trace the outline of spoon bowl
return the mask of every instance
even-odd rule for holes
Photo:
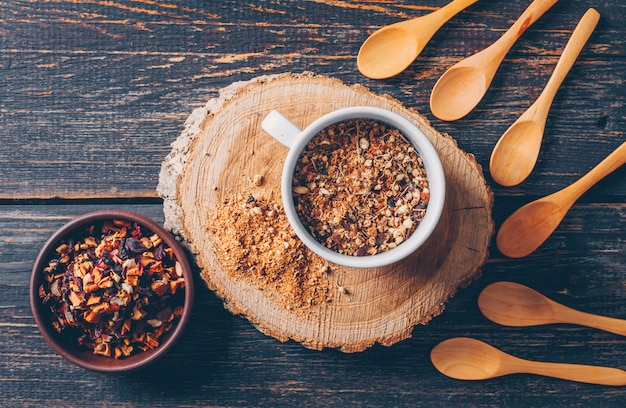
[[[494,181],[503,186],[513,186],[519,184],[528,177],[535,165],[537,160],[543,135],[545,122],[541,123],[533,120],[522,120],[514,123],[502,136],[494,148],[490,161],[490,173]]]
[[[626,386],[626,372],[616,368],[603,367],[584,365],[533,361],[521,359],[506,353],[484,342],[472,338],[460,337],[445,340],[434,347],[431,353],[431,361],[437,370],[449,377],[461,380],[484,380],[506,375],[519,373],[534,374],[574,381],[596,384],[619,386]]]
[[[375,79],[384,79],[398,74],[406,69],[422,51],[426,44],[421,41],[414,33],[402,28],[400,25],[392,25],[383,28],[372,34],[363,44],[357,57],[357,65],[361,73],[366,76]],[[393,46],[390,46],[390,39],[393,39]]]
[[[505,56],[516,41],[525,31],[532,24],[559,0],[535,0],[529,6],[508,30],[495,42],[481,51],[457,63],[447,70],[439,79],[432,90],[430,98],[430,106],[432,114],[441,120],[450,121],[457,120],[463,117],[473,110],[483,97],[490,85],[496,72]]]
[[[596,10],[590,8],[584,15],[576,27],[561,56],[550,79],[539,97],[500,138],[493,150],[490,161],[490,172],[494,181],[504,186],[513,186],[519,184],[529,176],[535,165],[538,157],[549,110],[556,93],[573,64],[598,23],[600,16]]]
[[[511,282],[497,282],[485,287],[478,298],[478,306],[485,317],[494,322],[505,326],[524,327],[549,324],[563,322],[559,317],[560,305],[552,301],[538,292],[523,285]]]
[[[437,370],[449,377],[462,380],[481,380],[493,378],[503,375],[501,358],[504,353],[485,343],[471,338],[452,338],[439,343],[431,352],[431,361]]]
[[[496,244],[500,251],[505,255],[512,258],[521,258],[528,255],[536,250],[554,231],[558,226],[566,214],[573,203],[562,202],[557,196],[557,201],[553,201],[555,196],[551,195],[527,204],[520,208],[507,218],[500,228],[496,237]]]
[[[445,6],[429,14],[409,20],[396,23],[378,30],[368,37],[361,47],[357,57],[357,67],[362,74],[373,79],[384,79],[397,75],[406,69],[419,55],[436,32],[451,18],[478,0],[454,0]]]
[[[436,83],[431,94],[430,105],[431,110],[435,116],[442,120],[448,121],[452,121],[464,116],[468,113],[479,103],[483,96],[491,81],[484,69],[478,66],[466,66],[458,65],[449,69]]]

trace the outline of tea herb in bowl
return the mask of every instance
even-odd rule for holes
[[[313,137],[302,152],[293,174],[293,198],[298,216],[314,238],[328,248],[345,255],[358,256],[372,255],[392,249],[407,239],[415,230],[424,217],[430,197],[429,182],[421,157],[410,142],[396,129],[371,119],[352,119],[329,126]]]
[[[92,350],[94,354],[117,359],[127,357],[159,346],[161,336],[172,329],[183,314],[185,280],[183,274],[182,267],[172,249],[158,236],[143,226],[123,220],[108,220],[85,227],[83,233],[63,239],[43,270],[44,278],[39,288],[39,299],[51,312],[50,320],[55,329],[78,347],[85,347]]]

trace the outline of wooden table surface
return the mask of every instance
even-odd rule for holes
[[[361,353],[345,354],[335,350],[313,351],[293,342],[282,343],[257,331],[248,321],[225,311],[220,300],[198,280],[194,317],[176,347],[151,368],[120,375],[95,373],[71,365],[52,351],[35,327],[28,301],[29,274],[40,247],[53,232],[72,217],[96,209],[117,208],[135,211],[163,223],[163,204],[156,192],[160,167],[189,114],[229,84],[266,74],[311,71],[390,95],[427,116],[437,130],[452,135],[463,150],[476,156],[495,195],[494,218],[497,227],[520,205],[569,185],[588,171],[626,139],[625,75],[626,71],[626,3],[621,0],[561,1],[530,27],[508,53],[484,99],[470,115],[456,122],[441,122],[429,112],[430,89],[448,66],[496,41],[531,2],[527,0],[481,0],[456,16],[438,32],[418,59],[403,74],[388,80],[369,80],[356,70],[356,56],[362,42],[377,28],[410,17],[424,15],[446,4],[446,0],[402,1],[303,0],[293,1],[0,0],[0,406],[107,406],[111,407],[258,406],[625,406],[626,388],[582,384],[522,374],[478,382],[463,382],[442,376],[430,363],[429,352],[439,341],[459,335],[481,339],[517,356],[537,360],[602,365],[626,369],[626,337],[571,325],[513,328],[493,324],[480,313],[476,300],[482,288],[495,281],[506,280],[524,283],[562,303],[584,311],[626,319],[626,168],[621,168],[597,184],[575,204],[555,233],[534,253],[522,259],[508,259],[493,244],[481,278],[449,300],[445,312],[425,326],[415,327],[412,337],[391,347],[377,345]],[[541,93],[575,25],[589,6],[601,12],[601,21],[556,96],[550,112],[539,160],[533,174],[519,187],[505,188],[495,185],[488,172],[489,155],[497,139]]]

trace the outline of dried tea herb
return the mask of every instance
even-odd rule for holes
[[[39,298],[52,311],[51,322],[57,331],[68,338],[76,346],[90,349],[96,354],[117,359],[158,347],[161,336],[172,329],[182,315],[183,310],[185,282],[181,266],[171,248],[164,243],[160,237],[144,227],[124,220],[112,220],[95,224],[85,228],[83,232],[59,243],[54,254],[43,271],[44,279],[39,288]]]
[[[272,202],[250,196],[241,196],[223,202],[207,216],[207,228],[215,237],[217,256],[223,269],[231,276],[241,279],[263,290],[267,296],[277,295],[275,299],[280,306],[295,313],[308,313],[314,306],[329,303],[332,298],[328,276],[330,269],[326,261],[305,247],[291,227],[282,206]]]
[[[295,167],[293,178],[293,199],[298,215],[313,237],[325,246],[339,253],[354,256],[366,256],[389,250],[404,242],[414,231],[423,218],[430,198],[429,183],[422,159],[413,146],[398,130],[373,120],[365,119],[354,119],[331,125],[313,137],[303,151]]]

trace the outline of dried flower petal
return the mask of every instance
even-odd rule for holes
[[[158,347],[160,337],[171,329],[182,315],[185,282],[180,264],[171,248],[167,247],[159,236],[136,224],[123,220],[113,220],[85,228],[85,234],[60,243],[56,248],[54,256],[43,270],[44,278],[38,292],[40,300],[51,309],[51,323],[58,332],[71,338],[73,343],[92,349],[93,353],[108,357],[125,358],[139,351]]]

